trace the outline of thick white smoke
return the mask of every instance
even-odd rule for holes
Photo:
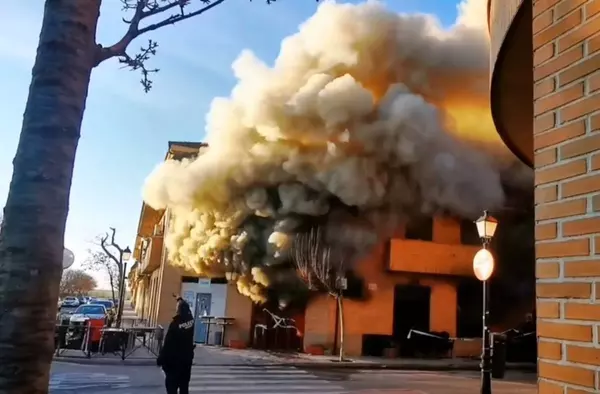
[[[484,0],[462,2],[456,26],[444,31],[433,17],[421,15],[397,15],[375,1],[357,5],[324,2],[310,19],[300,26],[298,33],[285,39],[273,67],[263,63],[250,51],[243,52],[232,67],[239,82],[228,98],[215,98],[207,118],[207,142],[209,146],[196,160],[163,162],[147,179],[143,199],[155,209],[170,209],[173,216],[166,243],[171,261],[204,274],[219,271],[223,262],[241,268],[238,285],[241,292],[260,302],[270,280],[261,267],[273,266],[305,218],[329,216],[328,227],[336,230],[336,223],[349,223],[331,212],[333,200],[358,211],[361,225],[345,232],[333,231],[353,245],[373,245],[386,223],[418,211],[425,213],[445,212],[470,218],[484,210],[501,206],[504,197],[498,170],[491,156],[474,148],[468,141],[497,142],[488,110],[488,46]],[[243,257],[248,245],[259,242],[265,244],[261,259]],[[273,224],[268,226],[251,220],[263,218]]]

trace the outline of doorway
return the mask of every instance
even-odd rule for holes
[[[430,325],[430,307],[431,291],[430,287],[418,285],[396,285],[394,289],[393,335],[396,340],[402,342],[406,339],[410,330],[429,331]]]
[[[195,329],[195,343],[206,343],[207,324],[201,321],[202,317],[206,316],[210,316],[211,308],[211,303],[212,295],[209,293],[198,293],[196,297],[195,320],[196,318]]]

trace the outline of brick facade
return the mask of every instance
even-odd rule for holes
[[[600,154],[595,153],[600,147],[600,71],[600,0],[533,0],[534,119],[533,136],[535,171],[537,308],[539,345],[539,394],[599,392],[600,386],[600,261],[597,255],[600,251],[600,174]]]
[[[384,250],[384,244],[377,247],[365,260],[358,264],[357,270],[366,283],[367,288],[370,284],[376,286],[367,290],[369,294],[365,301],[344,300],[345,331],[345,351],[348,356],[358,356],[362,354],[363,334],[391,335],[393,330],[394,306],[394,286],[411,283],[426,286],[431,289],[430,310],[430,331],[446,331],[452,336],[456,336],[457,324],[457,284],[459,279],[448,275],[420,275],[422,263],[431,261],[428,246],[434,246],[445,251],[434,263],[439,266],[446,266],[446,257],[451,260],[458,256],[466,255],[463,250],[469,251],[468,258],[462,262],[467,268],[468,276],[472,275],[472,257],[477,247],[460,244],[460,227],[454,219],[436,218],[434,222],[434,242],[416,241],[405,241],[397,237],[392,246],[403,250],[402,254],[391,254],[391,259],[395,255],[409,258],[388,262]],[[311,302],[306,309],[305,320],[304,346],[320,345],[332,350],[335,334],[336,310],[335,301],[330,297],[324,295]],[[400,272],[393,273],[387,270],[391,266]]]

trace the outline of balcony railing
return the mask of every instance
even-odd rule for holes
[[[142,253],[141,266],[141,273],[146,274],[150,273],[156,269],[160,267],[162,257],[163,247],[163,236],[154,236],[147,239],[149,243],[145,252]]]
[[[389,258],[389,271],[460,276],[473,276],[472,262],[475,254],[481,246],[474,246],[458,244],[443,244],[432,242],[414,240],[398,239],[391,240]]]

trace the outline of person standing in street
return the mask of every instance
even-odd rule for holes
[[[194,319],[188,303],[181,298],[177,298],[177,312],[169,326],[165,338],[163,346],[157,359],[157,365],[161,367],[165,374],[165,383],[167,394],[189,394],[189,384],[191,376],[191,371],[194,355]]]

